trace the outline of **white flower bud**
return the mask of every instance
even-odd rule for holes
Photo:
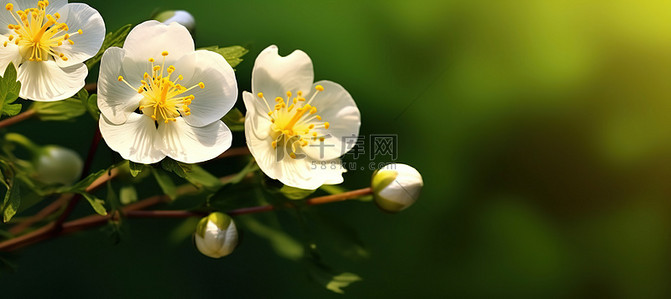
[[[378,170],[373,174],[371,186],[373,190],[374,200],[377,206],[384,211],[393,213],[402,211],[412,205],[418,199],[423,185],[423,181],[420,173],[414,168],[405,164],[399,164],[394,163],[386,166]]]
[[[75,151],[62,147],[54,145],[48,145],[39,149],[38,154],[34,156],[35,175],[35,179],[46,184],[55,184],[70,185],[79,180],[82,172],[83,162],[79,155]]]
[[[195,240],[196,246],[201,253],[212,258],[220,258],[229,254],[234,250],[238,243],[238,233],[234,222],[230,216],[219,212],[215,212],[200,220],[197,226],[195,234]]]
[[[169,11],[165,11],[158,14],[154,17],[154,19],[165,24],[169,24],[173,22],[176,22],[181,25],[187,28],[192,35],[193,35],[196,26],[195,22],[195,18],[188,12],[183,10],[173,10]]]

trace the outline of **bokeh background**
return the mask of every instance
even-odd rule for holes
[[[315,240],[324,252],[324,261],[338,270],[356,273],[364,279],[345,289],[347,295],[358,297],[573,297],[668,298],[671,294],[671,122],[671,3],[667,1],[574,0],[540,1],[391,0],[387,1],[121,1],[87,1],[104,16],[109,31],[148,18],[157,10],[188,9],[197,19],[196,46],[243,45],[252,50],[236,69],[240,90],[249,90],[253,58],[268,45],[277,43],[283,56],[298,48],[307,52],[314,60],[316,79],[330,79],[345,86],[357,102],[362,114],[362,134],[398,134],[398,161],[413,165],[423,174],[425,185],[421,199],[411,208],[396,215],[382,214],[371,203],[351,202],[314,207],[312,212],[354,229],[364,249],[352,258],[342,257],[328,227],[316,225],[306,232],[291,215],[278,215],[285,232],[299,240]],[[199,254],[188,238],[173,237],[190,226],[176,219],[130,220],[120,243],[116,245],[99,229],[35,245],[17,253],[17,273],[0,276],[3,297],[339,297],[309,280],[304,264],[278,256],[268,241],[248,232],[234,255],[215,261]],[[95,122],[84,117],[77,123],[20,124],[15,129],[45,143],[64,144],[84,154]],[[345,185],[351,189],[367,186],[371,172],[367,170],[347,172]],[[98,163],[103,168],[111,155],[103,145]],[[215,162],[215,173],[231,173],[225,162]],[[82,204],[78,213],[91,213],[89,208]],[[369,163],[365,156],[356,161]]]

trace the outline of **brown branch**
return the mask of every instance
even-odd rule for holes
[[[248,147],[244,146],[245,147],[240,147],[228,149],[217,157],[214,159],[219,159],[223,158],[236,156],[249,155],[250,153]]]
[[[111,220],[116,220],[120,218],[118,212],[107,216],[93,215],[63,223],[60,230],[54,229],[54,222],[28,234],[0,243],[0,251],[12,251],[46,239],[83,230],[102,225]],[[177,218],[200,217],[207,215],[207,212],[177,211],[140,211],[146,208],[153,206],[157,204],[169,202],[171,200],[165,195],[157,195],[135,203],[126,206],[121,209],[121,214],[129,218]],[[367,195],[372,193],[372,189],[369,187],[339,194],[317,197],[306,200],[304,204],[311,205],[318,205],[335,202],[343,201]],[[271,205],[262,205],[264,206],[251,207],[232,210],[226,213],[233,216],[263,212],[275,210],[276,207]],[[192,188],[191,186],[177,189],[183,191]],[[221,179],[223,182],[226,178],[230,179],[234,176],[229,176]]]
[[[0,121],[0,128],[3,128],[31,118],[32,117],[36,115],[36,111],[32,109],[23,112],[9,118]]]

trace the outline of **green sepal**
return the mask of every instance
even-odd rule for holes
[[[297,188],[285,185],[278,190],[283,194],[283,195],[289,199],[294,200],[298,200],[303,199],[314,193],[317,190],[310,190]]]
[[[84,114],[87,110],[80,99],[72,97],[61,101],[45,102],[34,102],[30,109],[35,111],[38,118],[43,121],[61,121],[72,120]],[[88,93],[86,97],[88,100]]]
[[[162,190],[170,199],[175,200],[177,197],[177,189],[174,183],[167,172],[160,169],[156,169],[152,168],[152,172],[157,182]]]
[[[133,177],[137,177],[145,168],[146,166],[145,164],[137,163],[130,161],[128,161],[129,165],[130,173]]]
[[[100,215],[105,216],[107,215],[107,212],[104,206],[104,201],[89,193],[85,192],[79,192],[79,194],[83,196],[89,203],[96,213]]]

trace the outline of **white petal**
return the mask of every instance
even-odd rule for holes
[[[12,42],[8,42],[7,46],[3,46],[4,42],[9,40],[6,36],[0,34],[0,76],[3,75],[6,68],[11,61],[17,69],[22,58],[19,52],[19,47]]]
[[[60,66],[64,67],[80,63],[92,57],[99,51],[105,36],[105,25],[103,19],[98,11],[83,3],[72,3],[64,6],[58,12],[61,16],[59,22],[67,24],[69,28],[70,39],[74,44],[67,43],[55,48],[56,51],[61,52],[68,58],[67,62],[57,57],[56,60]],[[81,29],[82,31],[81,35],[76,32]]]
[[[245,121],[246,126],[245,130],[245,134],[254,134],[259,139],[263,139],[267,138],[270,131],[271,122],[269,117],[267,114],[268,110],[262,102],[264,101],[248,92],[243,92],[243,100],[247,110]],[[247,123],[249,123],[250,128],[247,128]]]
[[[317,189],[324,184],[338,184],[343,182],[342,173],[346,171],[341,167],[340,159],[336,159],[329,161],[318,161],[306,157],[294,159],[290,157],[287,157],[279,162],[278,172],[276,169],[277,179],[285,185],[297,188],[311,190]]]
[[[221,55],[210,51],[197,51],[188,54],[175,63],[175,73],[172,74],[172,79],[181,74],[184,79],[178,83],[188,88],[196,85],[200,82],[204,83],[205,89],[197,87],[182,96],[186,96],[191,93],[195,98],[189,106],[192,115],[184,116],[185,121],[190,125],[199,127],[207,125],[215,121],[220,119],[232,108],[236,101],[238,92],[235,75],[232,68]]]
[[[99,126],[102,136],[109,147],[120,154],[123,158],[138,163],[148,164],[155,163],[166,157],[154,144],[160,139],[153,120],[149,117],[141,114],[133,113],[124,124],[116,125],[106,119],[104,115],[100,116]]]
[[[322,147],[320,140],[311,141],[311,144],[303,148],[310,157],[317,160],[331,160],[340,157],[352,148],[356,143],[359,132],[361,121],[360,111],[351,96],[343,87],[336,83],[329,81],[319,81],[314,84],[324,86],[324,91],[318,93],[310,104],[317,108],[317,114],[322,117],[322,121],[314,120],[313,124],[320,124],[324,122],[329,122],[329,129],[324,129],[316,130],[320,136],[327,136]],[[305,98],[309,99],[316,91],[312,87],[313,92]]]
[[[232,133],[223,122],[217,121],[206,126],[200,127],[194,127],[187,124],[183,118],[179,117],[173,122],[159,124],[158,131],[163,141],[161,144],[163,153],[176,160],[186,163],[198,163],[212,159],[218,156],[230,147],[232,140]]]
[[[264,137],[260,137],[256,133],[252,120],[253,116],[250,116],[250,110],[248,110],[245,122],[245,133],[247,145],[252,155],[255,159],[260,169],[269,177],[276,180],[280,174],[278,161],[276,150],[271,146],[272,138],[266,133]]]
[[[102,57],[98,83],[98,96],[97,100],[98,106],[102,114],[111,122],[115,124],[123,124],[138,106],[142,96],[136,90],[132,89],[123,82],[118,81],[118,76],[126,76],[122,68],[122,64],[125,54],[125,50],[115,47],[111,47],[105,51]]]
[[[25,61],[18,69],[18,78],[21,83],[20,97],[26,99],[37,101],[56,101],[65,99],[71,97],[84,87],[85,81],[88,71],[87,67],[83,64],[76,65],[65,68],[61,68],[53,61]]]
[[[187,29],[183,26],[176,23],[172,23],[167,25],[154,20],[150,20],[142,23],[133,28],[126,39],[123,48],[129,53],[129,57],[136,61],[142,61],[146,62],[149,58],[154,58],[159,64],[163,58],[161,52],[166,51],[170,54],[166,57],[166,61],[171,63],[177,60],[183,56],[192,52],[195,50],[193,39]]]
[[[286,57],[279,56],[277,46],[273,45],[262,51],[257,58],[252,73],[252,90],[255,95],[262,91],[266,98],[271,100],[277,97],[286,97],[286,92],[291,91],[294,95],[298,91],[308,92],[314,80],[314,75],[312,62],[307,54],[300,50],[296,50]]]
[[[12,24],[18,24],[5,8],[8,3],[12,3],[14,5],[13,10],[15,12],[19,10],[23,10],[29,8],[36,8],[38,0],[2,0],[0,3],[0,34],[10,33],[10,31],[7,27],[7,25]],[[49,1],[49,5],[46,10],[46,14],[53,14],[61,8],[67,4],[67,0],[53,0]]]

